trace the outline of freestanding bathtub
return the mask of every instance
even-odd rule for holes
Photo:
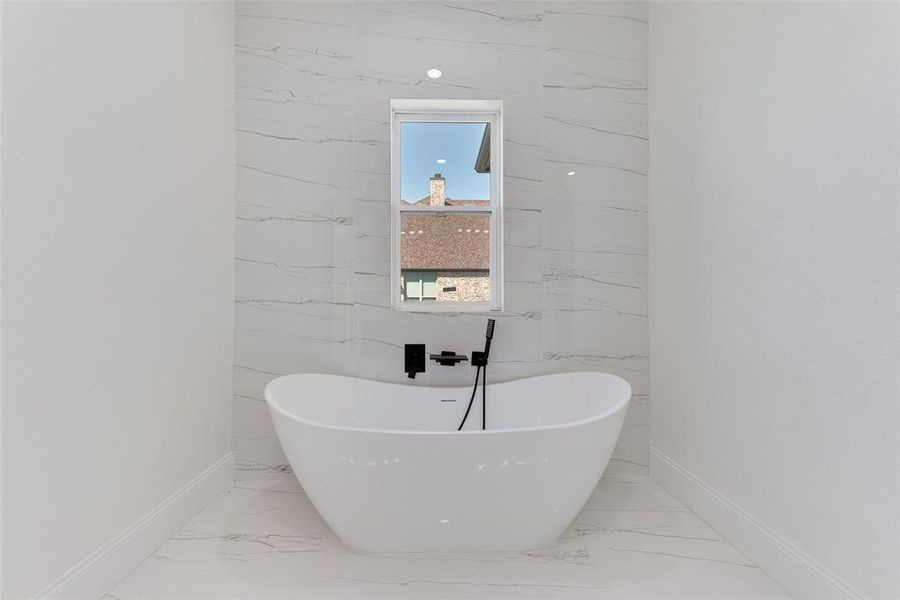
[[[606,466],[620,432],[631,393],[630,385],[618,376],[590,371],[540,376],[487,386],[487,431],[481,431],[481,391],[480,387],[464,431],[456,431],[471,396],[471,387],[428,387],[377,382],[335,375],[299,374],[275,378],[265,389],[265,396],[281,444],[295,473],[318,512],[346,545],[358,551],[388,553],[529,550],[550,545],[561,535],[586,502]]]

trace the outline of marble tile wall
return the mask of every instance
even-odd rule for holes
[[[590,369],[618,373],[632,384],[635,394],[615,457],[621,467],[646,470],[649,426],[647,284],[647,5],[642,2],[247,2],[236,5],[237,191],[235,442],[240,479],[262,478],[286,469],[262,396],[263,386],[275,376],[296,372],[332,372],[389,381],[408,381],[401,369],[404,342],[427,342],[429,350],[452,349],[466,353],[483,345],[485,315],[394,313],[390,308],[390,204],[389,99],[394,98],[499,98],[504,100],[505,206],[505,311],[498,318],[489,377],[496,381],[549,372]],[[414,383],[469,383],[472,369],[431,366]],[[424,75],[429,67],[439,67],[445,75],[435,82]]]

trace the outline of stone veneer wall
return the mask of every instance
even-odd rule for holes
[[[487,302],[489,298],[490,277],[488,273],[483,271],[438,271],[437,276],[437,302],[475,301],[480,302]],[[455,291],[443,291],[443,287],[452,287],[456,287]]]

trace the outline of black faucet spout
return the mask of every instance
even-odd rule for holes
[[[446,366],[454,366],[461,362],[468,361],[468,357],[464,355],[459,355],[452,351],[441,351],[441,354],[432,354],[428,357],[438,363],[438,364]]]

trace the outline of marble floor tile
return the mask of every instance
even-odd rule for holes
[[[516,598],[612,600],[626,598],[787,598],[786,593],[765,574],[668,493],[639,471],[611,468],[574,523],[553,547],[527,552],[378,555],[357,554],[345,548],[319,516],[291,474],[263,480],[238,481],[171,538],[102,600],[241,598],[246,599],[385,599]]]

